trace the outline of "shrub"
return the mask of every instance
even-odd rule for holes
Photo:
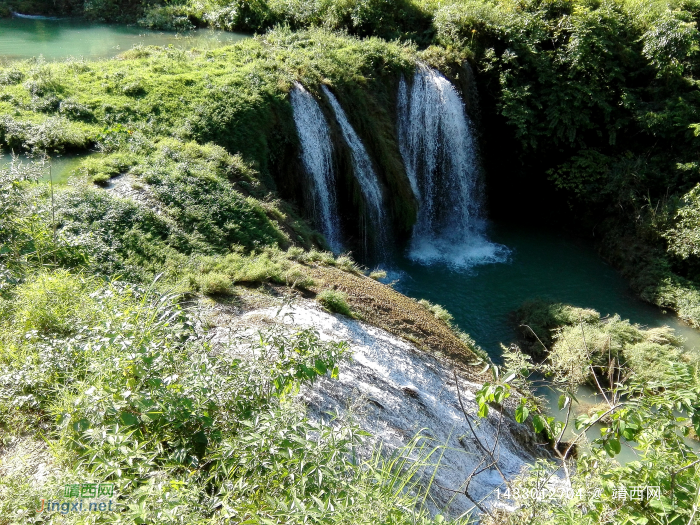
[[[122,86],[121,91],[124,95],[132,97],[137,97],[142,96],[146,94],[146,90],[141,81],[132,81]]]
[[[143,17],[138,21],[141,26],[157,29],[171,31],[188,31],[196,28],[190,20],[187,11],[181,6],[175,5],[157,6],[150,7],[146,10]]]
[[[64,269],[53,272],[42,272],[28,278],[26,282],[18,286],[14,291],[14,310],[12,320],[15,330],[23,332],[37,331],[43,334],[55,334],[64,335],[76,332],[85,324],[92,321],[95,309],[90,293],[97,288],[95,279],[73,275]]]
[[[343,292],[335,290],[325,290],[317,295],[317,299],[321,305],[331,312],[338,313],[350,317],[354,317],[354,316],[347,302],[347,295]]]
[[[600,319],[600,314],[593,310],[580,308],[541,299],[524,302],[514,313],[514,318],[520,338],[522,347],[529,353],[536,356],[542,356],[553,343],[553,330],[564,325],[574,324],[580,321],[587,322],[593,322]]]
[[[87,122],[90,122],[94,120],[94,115],[91,109],[87,105],[79,103],[71,99],[65,99],[60,102],[59,110],[61,114],[65,115],[69,118],[75,120],[79,120]]]
[[[112,482],[122,502],[121,517],[129,521],[211,523],[225,521],[262,523],[261,518],[287,523],[302,523],[308,515],[306,510],[322,500],[324,520],[333,523],[393,523],[400,525],[432,523],[423,511],[411,512],[418,499],[396,489],[408,483],[399,473],[403,464],[383,460],[379,454],[358,462],[355,452],[364,433],[348,422],[331,425],[312,422],[305,416],[303,406],[292,399],[301,386],[324,376],[337,377],[348,346],[344,343],[322,342],[314,330],[267,329],[224,346],[223,351],[213,352],[193,312],[181,310],[174,297],[117,282],[97,291],[85,308],[94,310],[91,321],[74,338],[37,340],[20,333],[8,334],[4,317],[0,326],[0,341],[11,335],[14,348],[21,347],[21,354],[0,346],[0,424],[3,430],[28,431],[12,425],[23,422],[50,430],[50,448],[71,464],[71,472],[47,479],[41,490],[55,493],[61,484],[80,478]],[[1,515],[36,519],[36,492],[16,478],[2,477]],[[233,359],[229,350],[247,349],[247,359]],[[213,490],[218,495],[215,508],[206,507]]]
[[[386,279],[387,275],[387,272],[383,270],[375,270],[370,273],[369,276],[371,279],[378,280]]]
[[[24,80],[25,76],[23,72],[19,70],[10,68],[0,73],[0,85],[13,85],[18,84]]]
[[[79,169],[88,176],[91,181],[96,184],[104,184],[114,177],[125,173],[131,168],[136,165],[138,160],[135,155],[127,153],[120,152],[106,155],[93,155],[86,157],[81,164]]]
[[[214,272],[204,274],[196,279],[196,285],[198,290],[207,295],[211,295],[226,294],[230,292],[231,286],[231,278],[225,274]]]
[[[453,316],[442,306],[438,304],[433,304],[428,301],[422,298],[418,303],[430,311],[434,315],[436,319],[442,321],[449,326],[452,326]]]
[[[574,384],[594,383],[593,369],[603,384],[618,381],[610,367],[623,366],[634,372],[637,380],[651,382],[662,379],[670,372],[669,364],[684,359],[681,340],[670,327],[645,328],[622,319],[616,315],[603,320],[596,310],[577,308],[569,305],[538,300],[524,303],[516,312],[517,319],[537,331],[539,342],[529,330],[521,332],[525,342],[524,348],[538,357],[546,357],[548,371],[560,382],[565,377]],[[542,344],[548,345],[545,349]]]

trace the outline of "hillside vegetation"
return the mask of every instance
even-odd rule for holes
[[[45,165],[18,162],[0,172],[0,429],[4,445],[31,434],[45,439],[61,475],[49,479],[44,490],[56,492],[61,481],[91,479],[114,482],[126,506],[113,520],[129,523],[439,523],[418,504],[426,488],[412,486],[404,457],[357,462],[353,450],[363,434],[350,423],[331,428],[309,422],[291,394],[324,374],[333,376],[347,353],[343,344],[322,344],[314,332],[263,333],[247,342],[257,357],[243,363],[212,345],[194,304],[215,299],[228,308],[244,287],[316,296],[326,308],[382,325],[423,346],[475,364],[479,351],[439,305],[413,303],[366,277],[350,257],[327,254],[325,240],[311,225],[289,92],[300,81],[330,114],[320,86],[327,85],[338,98],[393,198],[388,220],[399,246],[409,235],[418,210],[396,145],[395,116],[397,83],[422,61],[440,69],[467,94],[473,68],[481,102],[468,104],[482,126],[482,152],[495,213],[509,218],[551,218],[599,241],[602,254],[619,267],[641,297],[700,327],[700,119],[697,81],[700,3],[646,1],[222,0],[157,2],[6,0],[1,11],[75,15],[102,21],[138,22],[152,28],[187,30],[200,25],[261,34],[231,46],[190,51],[136,47],[113,60],[46,63],[41,57],[0,67],[0,144],[41,158],[66,153],[87,153],[69,186],[37,184]],[[683,524],[696,519],[700,505],[697,452],[688,441],[700,432],[698,363],[670,330],[649,329],[568,305],[531,303],[518,311],[527,340],[506,350],[504,365],[483,368],[494,376],[477,395],[480,417],[518,391],[516,421],[530,424],[556,459],[538,463],[516,482],[529,489],[513,513],[484,512],[484,522]],[[83,519],[36,513],[36,500],[44,497],[22,472],[4,477],[0,490],[0,524]],[[362,203],[347,149],[332,123],[344,229],[351,239],[362,238]],[[532,388],[544,374],[553,382],[565,423],[548,414]],[[556,500],[536,497],[551,478],[563,472],[567,483],[584,495]],[[582,414],[572,413],[580,384],[595,385],[606,404]],[[660,496],[652,501],[618,500],[619,486],[659,486]],[[621,466],[614,461],[624,447],[635,448],[637,459]]]
[[[92,0],[88,2],[5,2],[20,9],[77,13],[100,20],[138,20],[147,27],[186,29],[204,25],[228,30],[262,32],[281,24],[295,30],[313,27],[346,31],[350,34],[411,42],[426,50],[422,58],[447,70],[466,58],[474,65],[482,98],[483,146],[494,213],[507,217],[514,215],[562,219],[582,234],[596,236],[603,254],[624,272],[641,298],[665,308],[671,308],[693,325],[700,324],[700,293],[697,282],[700,268],[692,218],[700,213],[694,189],[700,181],[698,162],[698,93],[695,76],[698,65],[698,17],[700,4],[693,1],[484,1],[384,0],[310,1],[300,0],[121,2]],[[275,161],[279,154],[287,158],[292,122],[272,94],[286,91],[295,69],[313,84],[325,77],[348,96],[341,100],[362,135],[374,137],[380,151],[372,152],[389,181],[401,181],[391,143],[384,130],[369,128],[372,119],[363,116],[364,103],[351,104],[364,92],[346,90],[348,75],[378,67],[378,63],[341,63],[304,58],[303,45],[290,43],[279,32],[264,45],[247,43],[233,51],[235,61],[256,50],[278,58],[273,69],[261,68],[260,55],[241,70],[238,82],[245,92],[260,84],[242,76],[253,67],[267,88],[222,109],[211,99],[200,117],[181,117],[183,110],[200,109],[195,100],[174,105],[176,84],[164,84],[169,93],[148,86],[147,74],[101,81],[127,98],[113,100],[104,111],[66,102],[62,115],[116,122],[138,121],[152,99],[167,102],[165,108],[156,108],[153,126],[175,130],[180,137],[214,142],[244,155],[265,177],[290,163]],[[52,132],[42,132],[39,147],[85,147],[95,139],[96,126],[52,121]],[[409,192],[400,188],[394,216],[398,234],[405,235],[416,216]],[[394,72],[408,65],[395,44],[375,44],[371,56],[382,57]],[[58,109],[57,95],[37,84],[31,94],[40,97],[31,109],[49,113]],[[14,145],[37,133],[36,128],[5,123],[4,141]],[[371,91],[380,93],[373,108],[393,108],[391,82],[373,83]],[[28,94],[5,93],[3,112],[16,110],[17,101],[28,107]],[[178,78],[179,83],[193,82],[197,93],[212,99],[196,79]],[[134,113],[128,97],[144,99]],[[104,73],[118,76],[119,66],[109,66]],[[6,72],[7,83],[20,78],[16,72]],[[288,71],[271,82],[270,72]],[[355,50],[371,44],[369,40],[354,44]],[[280,148],[269,147],[272,139]],[[270,131],[279,130],[273,140]]]

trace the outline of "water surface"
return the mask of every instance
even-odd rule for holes
[[[158,32],[133,26],[100,24],[74,19],[50,20],[40,20],[16,18],[0,19],[0,56],[4,61],[30,58],[41,56],[50,61],[68,58],[100,59],[111,58],[138,45],[174,46],[186,49],[197,46],[217,45],[241,40],[250,36],[244,34],[202,29],[181,34],[170,32]]]
[[[50,157],[42,161],[36,157],[31,157],[25,154],[13,156],[9,153],[0,151],[0,169],[5,169],[10,168],[13,161],[18,164],[24,165],[33,164],[33,167],[40,176],[40,182],[51,182],[55,185],[62,185],[66,183],[71,176],[75,175],[82,162],[89,154],[78,154],[58,155]]]
[[[423,298],[446,307],[454,317],[454,321],[478,343],[497,363],[502,361],[501,342],[507,346],[517,338],[509,315],[524,302],[538,297],[597,310],[603,315],[619,314],[623,319],[650,327],[668,325],[687,340],[684,347],[700,351],[700,333],[679,321],[674,315],[639,300],[619,273],[601,259],[590,242],[573,238],[555,231],[509,224],[495,224],[489,233],[490,240],[510,248],[508,261],[491,265],[487,258],[468,270],[442,264],[423,265],[404,257],[396,260],[397,272],[390,272],[391,277],[399,280],[395,287],[404,294],[418,299]],[[604,402],[603,398],[588,386],[581,386],[576,393],[580,404],[574,407],[574,413],[581,413],[589,407]],[[566,413],[557,409],[558,393],[544,386],[536,391],[548,401],[550,414],[562,421]],[[629,443],[624,443],[623,451],[616,460],[625,463],[637,458]],[[586,432],[590,440],[600,437],[600,424]],[[564,439],[572,439],[571,424]],[[687,440],[697,450],[700,444]]]
[[[493,242],[509,247],[510,253],[507,262],[477,265],[467,270],[440,264],[422,265],[404,257],[396,261],[399,281],[396,286],[399,291],[412,297],[423,298],[446,307],[454,317],[455,322],[498,362],[501,356],[500,343],[507,345],[515,340],[515,334],[508,316],[525,301],[539,297],[597,310],[603,315],[619,314],[623,319],[651,327],[669,325],[687,339],[686,347],[700,349],[700,333],[683,324],[671,312],[667,313],[638,299],[618,272],[601,259],[591,243],[552,231],[509,224],[497,224],[492,226],[489,237]]]

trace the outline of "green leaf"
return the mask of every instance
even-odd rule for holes
[[[122,423],[126,426],[130,426],[138,424],[138,420],[136,416],[133,414],[129,412],[122,412],[120,415],[120,419]]]
[[[497,390],[494,396],[494,401],[499,404],[501,404],[506,396],[506,392],[504,390],[500,389],[498,390]]]
[[[482,401],[479,405],[479,409],[478,413],[479,417],[483,418],[487,417],[488,413],[488,407],[487,403],[483,402]]]
[[[621,446],[619,440],[615,439],[610,439],[604,442],[604,449],[609,456],[613,457],[617,454],[619,454],[621,450]]]
[[[563,394],[559,397],[558,402],[558,406],[559,410],[561,410],[568,406],[570,399],[567,395]]]
[[[538,433],[542,432],[546,427],[546,423],[544,418],[542,416],[538,415],[534,415],[532,419],[534,429]]]
[[[515,411],[515,418],[518,423],[523,423],[527,418],[529,414],[529,411],[527,407],[523,404],[519,406],[518,406]]]
[[[87,419],[83,418],[73,424],[73,428],[75,432],[85,432],[90,426],[89,422]]]
[[[620,439],[611,439],[610,442],[611,447],[616,454],[619,454],[621,451],[621,444],[619,440]]]
[[[319,374],[324,375],[327,373],[327,366],[322,360],[318,359],[315,362],[315,369]]]

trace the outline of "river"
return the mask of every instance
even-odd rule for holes
[[[0,56],[3,61],[26,59],[42,56],[49,61],[65,59],[70,57],[94,60],[99,59],[111,58],[138,45],[174,46],[181,48],[212,46],[239,41],[251,35],[204,29],[182,33],[153,31],[134,26],[101,24],[72,19],[54,20],[43,20],[16,18],[0,19]]]
[[[455,268],[438,263],[423,265],[403,256],[396,261],[397,271],[390,274],[391,278],[398,279],[397,289],[407,295],[440,304],[448,309],[461,329],[466,332],[498,363],[501,359],[500,343],[508,345],[516,338],[508,316],[526,300],[542,298],[597,310],[603,315],[619,314],[623,319],[651,327],[669,325],[686,338],[686,347],[700,349],[700,333],[682,323],[671,313],[667,313],[636,298],[621,275],[598,256],[591,242],[574,238],[557,230],[503,223],[491,225],[489,236],[491,241],[506,246],[510,252],[506,262],[483,264],[476,264],[471,268]]]

